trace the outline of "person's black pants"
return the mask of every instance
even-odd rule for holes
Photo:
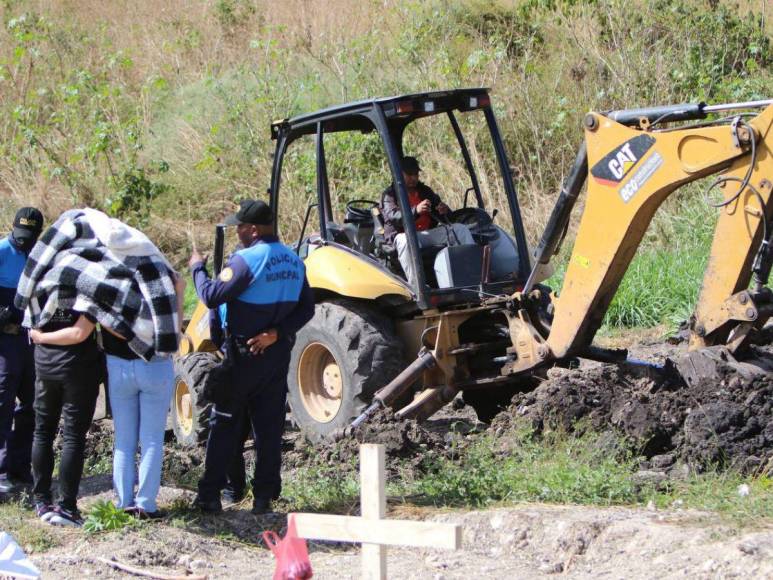
[[[35,425],[32,451],[33,495],[35,503],[52,503],[51,487],[54,464],[53,443],[58,430],[60,415],[63,419],[62,447],[59,473],[60,505],[66,509],[72,510],[77,508],[77,496],[83,468],[84,458],[85,438],[94,414],[101,375],[96,373],[89,376],[59,380],[37,379],[34,407],[35,413]]]
[[[204,474],[198,485],[199,498],[204,501],[211,501],[218,498],[227,481],[227,473],[243,433],[243,424],[237,411],[230,415],[231,409],[246,409],[255,436],[256,461],[253,482],[253,497],[264,499],[277,499],[281,492],[281,456],[282,436],[284,431],[287,388],[287,373],[289,365],[289,349],[282,345],[282,351],[270,349],[264,355],[237,357],[233,374],[234,397],[226,409],[214,404],[210,419],[210,429],[207,445]]]
[[[3,335],[0,339],[0,481],[10,478],[28,481],[30,476],[30,461],[34,424],[34,415],[33,408],[35,376],[33,349],[27,342],[26,335],[14,336]]]
[[[225,489],[230,490],[235,497],[241,496],[246,486],[246,470],[244,456],[244,446],[251,433],[252,425],[248,413],[244,409],[238,418],[239,423],[235,427],[235,431],[238,435],[235,441],[236,445],[231,462],[227,471],[227,478]]]

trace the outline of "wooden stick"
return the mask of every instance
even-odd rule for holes
[[[188,203],[188,234],[189,240],[191,244],[193,252],[198,253],[196,241],[195,230],[194,225],[192,220],[191,209],[191,205],[189,200]]]
[[[298,535],[303,538],[343,542],[368,543],[430,548],[461,549],[461,526],[456,524],[392,520],[385,519],[377,522],[358,517],[304,513],[296,513],[295,518]]]
[[[145,570],[115,561],[100,557],[95,559],[107,565],[125,572],[139,576],[151,578],[155,580],[207,580],[207,575],[169,575],[157,573]]]
[[[363,519],[370,520],[378,525],[379,520],[383,520],[386,514],[385,479],[385,451],[383,445],[363,444],[360,448],[361,513]],[[362,576],[364,580],[386,580],[387,575],[386,546],[378,544],[362,543]]]

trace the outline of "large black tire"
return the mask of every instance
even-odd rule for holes
[[[175,365],[175,386],[171,408],[171,420],[173,432],[178,443],[184,447],[195,447],[205,440],[208,434],[211,403],[204,400],[203,395],[204,384],[209,371],[220,363],[219,357],[213,353],[204,352],[190,354],[176,360]]]
[[[294,421],[311,441],[320,441],[336,430],[347,425],[364,410],[376,391],[387,384],[406,367],[401,344],[395,334],[392,321],[363,304],[352,300],[336,300],[317,304],[313,319],[299,331],[292,353],[288,378],[288,398]]]

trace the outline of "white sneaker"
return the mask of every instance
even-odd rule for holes
[[[56,513],[53,505],[42,503],[37,503],[35,506],[35,512],[37,517],[44,522],[48,522]]]
[[[75,527],[81,527],[83,523],[80,513],[76,510],[67,510],[59,506],[54,508],[52,516],[46,521],[50,524],[53,525]]]

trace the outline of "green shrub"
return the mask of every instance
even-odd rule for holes
[[[84,521],[83,529],[88,533],[96,533],[100,532],[118,530],[131,525],[135,525],[137,521],[132,515],[117,507],[110,500],[100,500],[91,506]]]

